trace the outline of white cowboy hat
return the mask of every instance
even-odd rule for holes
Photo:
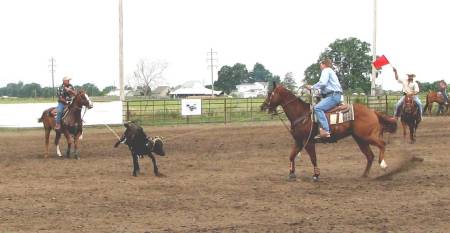
[[[63,79],[63,81],[69,80],[73,79],[71,77],[67,76],[66,75]]]

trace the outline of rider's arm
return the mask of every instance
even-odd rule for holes
[[[58,101],[62,103],[67,104],[67,103],[66,99],[62,96],[60,96],[62,95],[58,96]]]
[[[69,87],[63,87],[65,88],[65,92],[66,90],[69,94],[74,95],[76,94],[75,90],[73,88]]]
[[[399,79],[399,78],[396,68],[393,68],[394,74],[395,74],[395,78],[399,83],[403,84],[403,80]]]
[[[315,89],[320,89],[325,86],[328,82],[330,76],[330,72],[331,68],[325,68],[327,69],[323,69],[321,73],[321,76],[318,82],[312,86]]]
[[[417,95],[418,94],[420,90],[419,91],[419,86],[417,82],[414,82],[414,87],[413,91],[414,93],[412,94]]]

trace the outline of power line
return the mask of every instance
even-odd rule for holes
[[[49,60],[50,64],[49,64],[51,75],[52,73],[52,88],[53,92],[52,99],[54,100],[56,94],[55,90],[54,79],[54,75],[56,71],[55,68],[56,67],[55,60],[52,56]]]
[[[208,59],[208,68],[212,69],[211,70],[211,89],[212,87],[211,97],[214,97],[214,68],[216,68],[218,67],[217,64],[218,63],[217,52],[214,52],[212,48],[211,48],[210,52],[207,53]]]

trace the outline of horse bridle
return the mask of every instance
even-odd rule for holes
[[[267,98],[264,102],[264,103],[269,109],[273,109],[275,111],[273,112],[277,112],[275,110],[276,107],[272,107],[271,104],[272,99],[274,95],[275,89],[271,92],[271,94],[268,101],[267,102]],[[283,103],[280,104],[283,108],[287,106],[297,100],[297,98],[294,98],[288,101],[288,102],[283,104]]]

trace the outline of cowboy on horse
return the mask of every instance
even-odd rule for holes
[[[65,106],[69,105],[72,101],[73,100],[73,96],[77,94],[74,88],[70,83],[71,78],[67,76],[66,75],[63,79],[63,83],[57,90],[58,104],[56,108],[57,111],[56,122],[55,130],[59,130],[61,127],[61,121],[63,113]]]
[[[330,129],[327,118],[325,112],[329,110],[337,105],[341,102],[341,97],[343,92],[338,78],[336,74],[331,67],[332,67],[332,63],[331,59],[327,58],[320,62],[321,74],[319,81],[315,84],[313,86],[309,85],[304,86],[308,89],[315,89],[319,90],[323,97],[319,103],[314,106],[314,111],[317,118],[321,126],[319,131],[320,137],[325,138],[330,138]]]
[[[444,81],[446,80],[441,80],[438,85],[438,89],[441,93],[445,101],[444,105],[448,105],[448,101],[447,88],[448,87],[446,82]]]
[[[402,90],[404,95],[400,98],[395,107],[395,111],[394,114],[396,119],[398,119],[400,115],[400,107],[405,99],[405,95],[413,95],[413,98],[416,103],[419,107],[420,111],[420,118],[422,118],[423,108],[422,104],[418,96],[419,90],[419,86],[415,79],[416,75],[414,74],[407,74],[408,78],[406,79],[399,79],[398,74],[396,68],[392,68],[395,74],[395,78],[398,82],[402,84]]]

